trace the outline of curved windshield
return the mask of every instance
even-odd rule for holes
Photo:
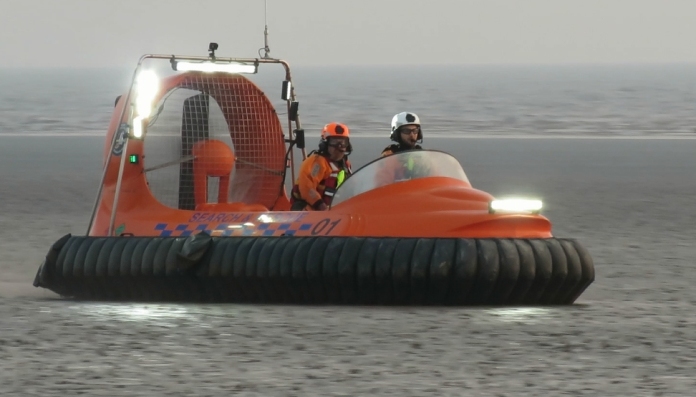
[[[377,159],[359,169],[341,185],[335,194],[332,202],[333,206],[360,194],[380,187],[413,179],[431,177],[448,177],[463,181],[470,185],[469,181],[459,162],[452,156],[444,152],[429,150],[414,150],[399,153]]]

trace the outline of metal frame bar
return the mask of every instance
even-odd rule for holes
[[[103,186],[115,143],[119,137],[122,123],[127,111],[129,112],[127,123],[128,132],[125,136],[125,141],[122,151],[113,203],[107,235],[111,235],[113,231],[120,190],[125,166],[125,158],[127,154],[128,142],[131,138],[133,113],[133,91],[138,73],[144,61],[148,59],[162,59],[172,61],[211,61],[217,63],[254,63],[258,68],[258,64],[280,64],[285,68],[286,74],[285,79],[291,82],[290,98],[286,102],[288,118],[288,136],[290,141],[289,145],[293,145],[294,138],[292,122],[289,117],[291,102],[296,101],[296,96],[289,65],[286,61],[273,58],[247,58],[217,57],[213,58],[209,56],[180,56],[160,54],[146,54],[141,57],[134,71],[131,82],[119,120],[118,128],[113,135],[108,156],[105,160],[103,171],[86,234],[88,235],[93,225],[97,210],[103,194]],[[294,149],[290,151],[291,170],[291,179],[295,181]],[[295,121],[295,129],[301,129],[299,113]],[[307,157],[304,147],[301,152],[303,160]]]

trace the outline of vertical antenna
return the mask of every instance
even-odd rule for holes
[[[264,0],[264,21],[265,25],[264,36],[264,49],[265,53],[263,58],[269,59],[269,53],[270,51],[268,43],[268,35],[267,14],[267,0]]]

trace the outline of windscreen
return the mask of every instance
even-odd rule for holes
[[[457,160],[447,153],[429,150],[415,150],[398,153],[378,159],[366,165],[358,170],[341,185],[334,196],[332,206],[336,205],[355,196],[377,188],[418,178],[437,177],[448,177],[463,181],[470,185],[468,178]]]

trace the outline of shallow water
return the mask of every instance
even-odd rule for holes
[[[87,303],[59,300],[53,293],[30,286],[37,268],[52,243],[66,233],[84,234],[96,191],[103,137],[26,137],[0,136],[1,223],[0,253],[0,391],[2,395],[236,395],[592,395],[691,395],[696,382],[693,371],[696,354],[694,273],[696,224],[695,140],[659,140],[426,138],[426,147],[450,151],[460,161],[474,186],[497,195],[514,193],[541,196],[557,237],[577,237],[595,258],[596,280],[572,307],[490,308],[407,308],[241,305],[160,305]],[[357,167],[373,159],[388,142],[381,138],[354,138],[355,151],[351,158]]]
[[[216,306],[86,304],[45,301],[6,302],[0,314],[9,320],[3,333],[4,394],[31,395],[76,394],[82,390],[90,395],[188,395],[221,395],[228,393],[247,395],[539,395],[690,395],[694,385],[692,331],[695,322],[689,306],[680,303],[642,304],[591,301],[570,308],[470,309],[430,309]]]
[[[131,70],[0,71],[0,271],[0,394],[5,395],[389,395],[693,395],[695,350],[694,279],[696,216],[695,140],[663,140],[662,136],[693,137],[696,124],[696,76],[689,65],[659,66],[547,67],[450,67],[295,69],[294,74],[310,148],[320,126],[331,120],[345,121],[355,134],[352,159],[356,168],[377,156],[387,142],[390,116],[404,110],[416,111],[424,121],[425,147],[448,151],[459,159],[474,186],[497,195],[516,193],[540,196],[558,237],[576,237],[591,251],[598,277],[574,306],[541,308],[402,308],[221,305],[155,305],[87,303],[60,300],[53,293],[30,286],[37,268],[51,244],[65,233],[85,234],[100,175],[101,147],[115,97],[126,89]],[[281,85],[269,80],[259,82],[275,101]],[[650,140],[600,139],[596,136],[659,138]],[[504,134],[523,139],[485,139]]]

